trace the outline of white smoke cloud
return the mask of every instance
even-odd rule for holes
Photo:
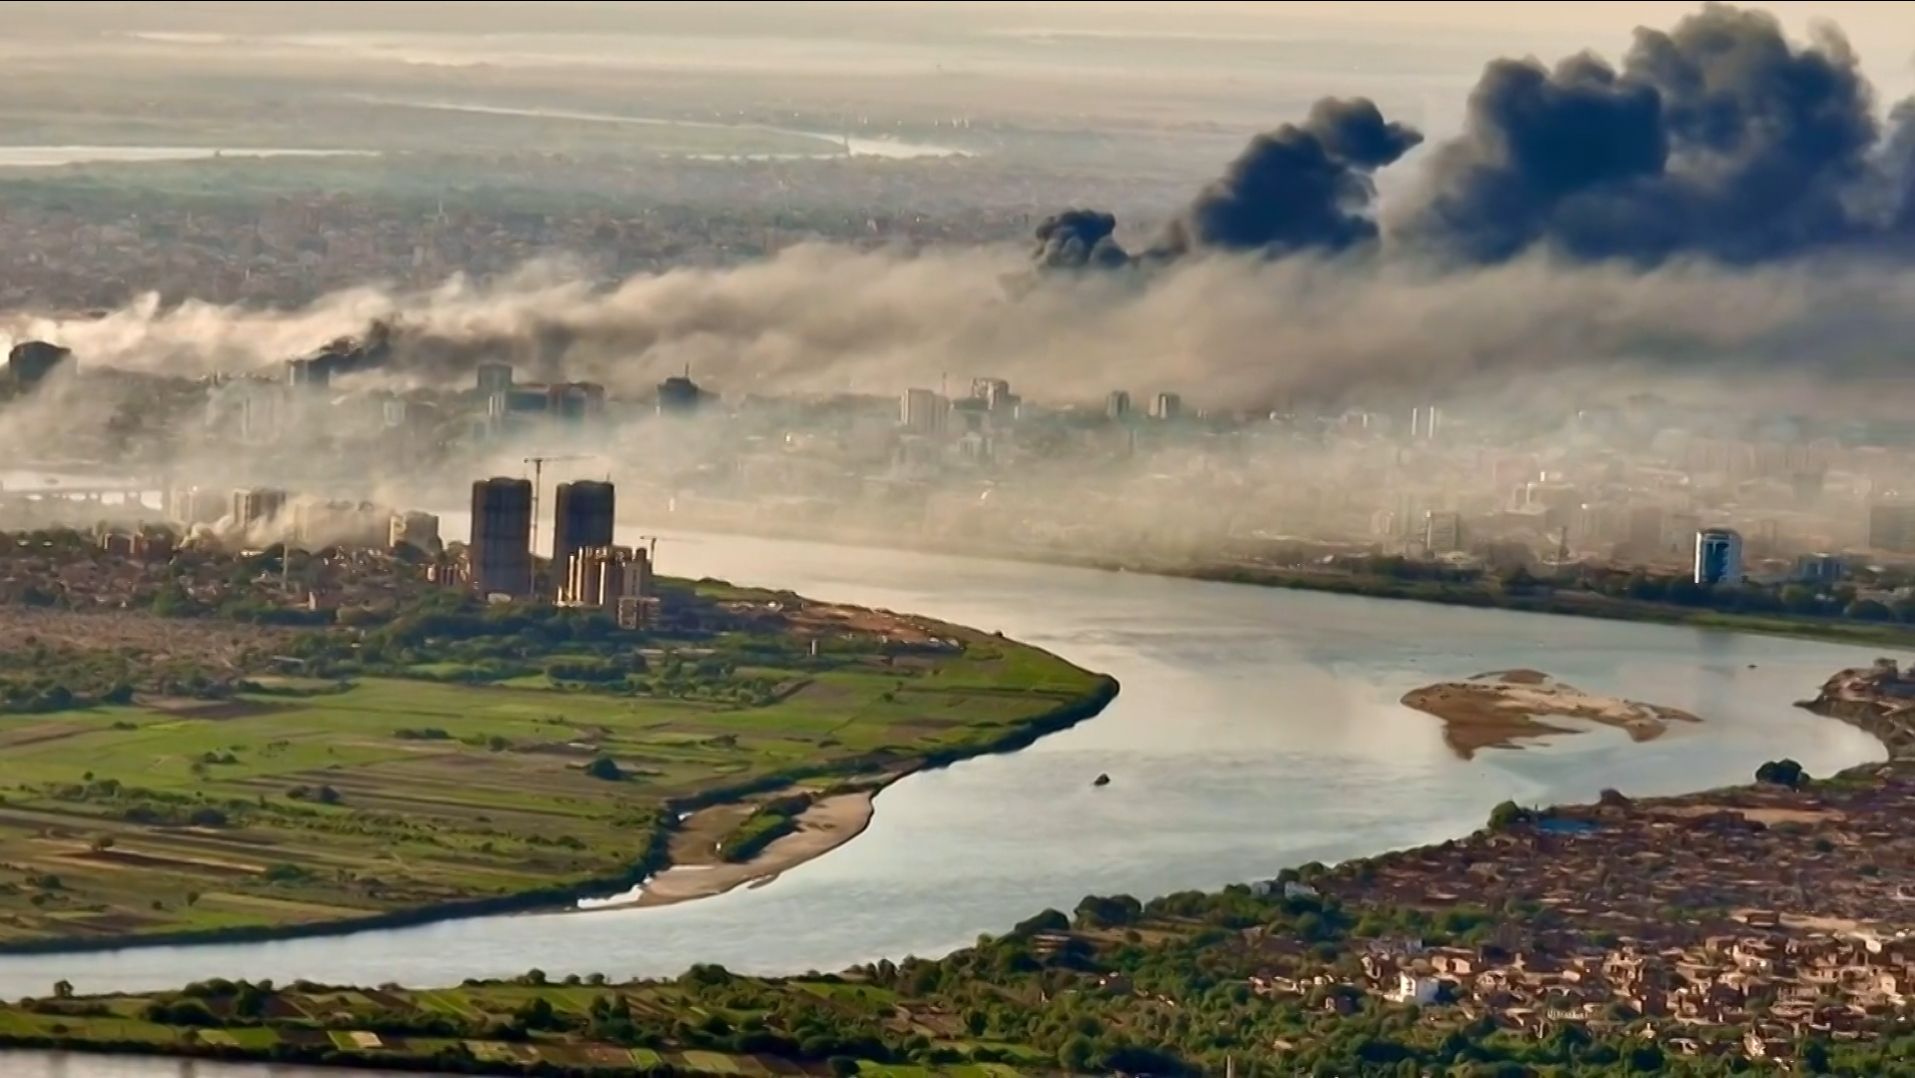
[[[1536,257],[1484,269],[1438,272],[1403,261],[1201,258],[1156,271],[1024,278],[1023,253],[1003,247],[904,253],[808,244],[736,269],[678,269],[601,287],[548,262],[491,283],[458,278],[420,292],[360,287],[290,310],[144,300],[94,320],[17,315],[3,324],[12,338],[42,337],[72,347],[80,363],[186,375],[265,368],[383,318],[400,325],[391,365],[371,376],[384,385],[468,385],[476,362],[502,358],[518,364],[523,380],[567,378],[605,382],[615,394],[636,395],[685,368],[718,392],[887,392],[981,373],[1004,377],[1037,398],[1095,399],[1111,388],[1173,389],[1209,407],[1255,409],[1294,400],[1332,402],[1382,393],[1438,393],[1474,378],[1501,385],[1514,376],[1609,371],[1844,381],[1907,378],[1915,330],[1915,279],[1855,257],[1738,269],[1683,261],[1646,271],[1620,265],[1562,265]]]

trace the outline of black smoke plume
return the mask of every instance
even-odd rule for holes
[[[1371,172],[1395,161],[1423,139],[1420,133],[1402,124],[1385,121],[1376,105],[1366,98],[1319,100],[1303,125],[1288,124],[1257,136],[1219,179],[1206,187],[1153,248],[1153,253],[1174,256],[1205,249],[1260,252],[1276,257],[1307,249],[1339,251],[1376,238],[1379,229],[1369,212],[1375,193]]]
[[[1747,264],[1837,247],[1905,245],[1912,232],[1906,135],[1885,141],[1875,119],[1871,92],[1845,39],[1826,29],[1806,48],[1793,45],[1770,14],[1711,4],[1667,32],[1640,28],[1619,72],[1589,53],[1547,69],[1534,60],[1491,63],[1471,96],[1465,132],[1436,151],[1426,198],[1404,223],[1401,238],[1450,258],[1478,262],[1503,260],[1535,246],[1578,259],[1620,258],[1648,264],[1681,254]]]
[[[1035,230],[1036,245],[1032,260],[1043,269],[1117,268],[1129,263],[1130,255],[1113,239],[1116,217],[1109,213],[1086,209],[1070,209],[1048,217]]]

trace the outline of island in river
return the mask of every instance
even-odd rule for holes
[[[1469,759],[1482,748],[1518,748],[1523,739],[1578,733],[1575,728],[1545,721],[1551,717],[1586,720],[1623,729],[1633,741],[1644,742],[1662,736],[1670,722],[1700,722],[1699,717],[1677,708],[1588,693],[1534,670],[1518,669],[1480,674],[1466,680],[1445,682],[1412,690],[1403,696],[1402,704],[1443,720],[1446,744],[1462,759]]]
[[[944,959],[870,963],[839,973],[756,979],[701,965],[670,981],[549,980],[541,973],[426,990],[208,980],[170,992],[81,996],[58,984],[49,996],[0,1007],[0,1044],[503,1074],[764,1074],[915,1076],[1326,1074],[1718,1075],[1799,1064],[1803,1074],[1904,1074],[1915,1044],[1906,1019],[1915,972],[1915,919],[1902,892],[1915,869],[1915,838],[1903,824],[1915,807],[1915,682],[1888,663],[1836,675],[1808,707],[1880,735],[1892,758],[1819,780],[1767,765],[1790,781],[1636,800],[1608,791],[1596,805],[1498,813],[1492,826],[1462,839],[1329,866],[1309,864],[1258,883],[1142,901],[1123,895],[1085,897],[1070,913],[1050,909]]]
[[[85,537],[60,534],[0,545],[0,629],[25,644],[0,656],[0,949],[53,951],[192,939],[271,938],[572,903],[654,885],[660,899],[694,897],[769,877],[852,838],[869,818],[872,791],[914,769],[1015,746],[1094,714],[1115,694],[1115,684],[1040,650],[960,626],[709,581],[659,581],[655,615],[641,628],[625,628],[601,611],[530,604],[482,605],[461,590],[432,586],[408,559],[374,551],[239,554],[188,547],[150,564],[114,557]],[[338,604],[318,619],[271,602],[292,574]],[[14,592],[53,580],[63,592]]]

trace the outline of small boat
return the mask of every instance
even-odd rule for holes
[[[1100,773],[1093,782],[1093,787],[1100,787],[1107,786],[1111,781],[1110,776],[1106,773]]]

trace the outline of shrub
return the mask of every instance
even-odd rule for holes
[[[1493,808],[1488,820],[1488,828],[1494,832],[1504,832],[1520,824],[1528,822],[1534,814],[1511,801],[1506,800]]]
[[[188,822],[192,827],[219,828],[228,826],[229,818],[225,812],[217,808],[206,806],[194,810],[188,817]]]
[[[1758,768],[1755,774],[1756,782],[1764,784],[1782,786],[1792,789],[1798,789],[1807,782],[1809,777],[1803,770],[1801,765],[1792,759],[1786,758],[1780,760],[1766,762]]]

